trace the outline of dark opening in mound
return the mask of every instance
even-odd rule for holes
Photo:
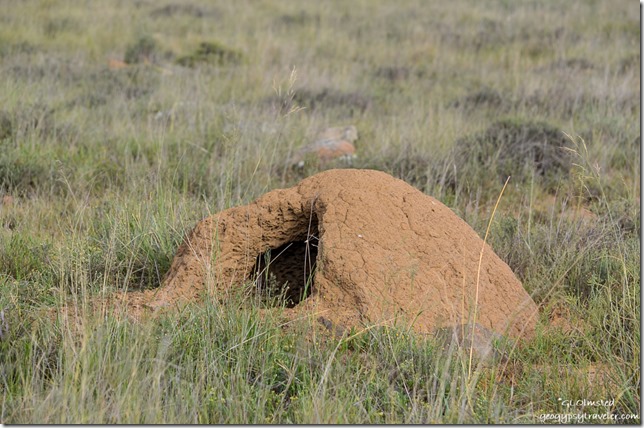
[[[270,304],[283,304],[290,308],[295,306],[308,297],[311,293],[312,289],[318,251],[317,229],[314,234],[310,234],[307,239],[289,242],[276,248],[270,249],[263,253],[258,255],[253,270],[253,278],[259,294]]]

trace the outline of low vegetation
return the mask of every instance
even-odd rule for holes
[[[432,2],[418,1],[234,2],[180,1],[99,2],[90,10],[75,1],[26,1],[3,8],[0,30],[0,413],[1,423],[513,423],[574,422],[580,413],[590,422],[640,423],[640,238],[640,17],[636,4],[603,0],[591,2]],[[385,170],[444,202],[483,236],[503,183],[511,177],[491,226],[489,242],[521,280],[541,310],[537,338],[516,350],[503,365],[470,369],[467,356],[443,352],[432,339],[411,334],[406,329],[372,326],[336,337],[323,334],[316,319],[285,325],[278,306],[267,312],[241,295],[222,305],[214,300],[143,323],[89,311],[89,303],[118,291],[157,288],[185,234],[204,216],[250,201],[270,190],[291,185],[320,167],[286,170],[289,156],[323,127],[352,125],[359,129],[358,157],[351,167]]]

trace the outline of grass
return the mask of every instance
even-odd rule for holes
[[[90,12],[74,1],[28,1],[6,7],[0,27],[0,368],[0,422],[17,423],[538,423],[571,414],[633,416],[611,422],[640,423],[640,103],[638,10],[628,2],[429,2],[419,1],[291,2],[101,2]],[[514,352],[506,366],[469,368],[469,355],[442,352],[434,341],[396,328],[375,327],[338,338],[323,335],[316,320],[285,324],[279,307],[267,311],[238,296],[222,304],[214,299],[147,323],[136,323],[83,311],[72,320],[47,316],[51,311],[120,291],[157,287],[184,236],[199,219],[229,207],[247,203],[269,190],[294,185],[302,177],[284,170],[289,155],[324,127],[352,125],[359,129],[358,156],[352,167],[381,169],[440,199],[483,236],[508,170],[513,171],[489,230],[488,242],[509,265],[541,308],[537,338]],[[565,406],[583,400],[609,400],[608,405]],[[538,146],[527,135],[547,136],[551,145]],[[110,59],[128,62],[128,67],[109,69]],[[468,156],[466,142],[476,147],[476,156]],[[546,154],[556,167],[547,170]],[[524,157],[535,156],[536,169]]]

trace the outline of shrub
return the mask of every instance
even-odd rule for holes
[[[526,183],[534,176],[547,191],[554,191],[562,178],[567,178],[571,165],[570,157],[565,148],[570,146],[570,142],[562,131],[547,123],[512,119],[497,121],[483,132],[460,139],[456,142],[453,154],[453,163],[455,171],[451,173],[450,184],[455,185],[457,181],[467,189],[475,189],[479,186],[486,187],[491,177],[502,182],[509,176],[513,176],[513,182]]]
[[[140,37],[134,42],[127,47],[125,54],[124,61],[129,64],[153,62],[156,58],[157,46],[156,42],[152,37],[145,35]]]
[[[508,102],[502,96],[498,91],[490,88],[483,88],[453,101],[449,105],[450,107],[459,108],[471,112],[478,108],[497,110],[508,106]]]
[[[11,117],[6,111],[0,111],[0,140],[11,137],[13,133],[13,127]]]
[[[271,97],[268,102],[279,109],[281,114],[286,114],[294,108],[304,107],[309,111],[333,111],[340,117],[346,116],[353,117],[357,114],[362,114],[370,108],[372,101],[370,97],[360,92],[347,92],[331,88],[313,89],[305,88],[295,89],[291,97],[285,99],[275,96]]]
[[[243,54],[239,51],[228,47],[218,42],[201,42],[198,48],[191,54],[181,57],[177,61],[177,63],[186,67],[194,67],[201,63],[204,64],[210,64],[219,66],[232,65],[236,65],[241,63],[243,59]]]

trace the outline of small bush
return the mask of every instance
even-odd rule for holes
[[[127,47],[125,52],[124,61],[129,64],[146,63],[151,63],[155,61],[157,54],[157,43],[152,37],[145,35],[140,37],[134,42]]]
[[[22,107],[15,112],[12,117],[7,117],[11,124],[11,129],[14,137],[27,138],[30,136],[34,136],[38,138],[42,138],[55,133],[56,128],[54,118],[54,110],[49,106],[39,103],[34,104]]]
[[[319,26],[321,18],[319,14],[308,13],[303,10],[298,13],[290,14],[285,14],[277,18],[275,21],[279,26],[291,27],[298,26]]]
[[[80,95],[70,102],[70,107],[79,106],[86,108],[96,107],[108,104],[116,98],[123,97],[128,100],[134,100],[147,97],[154,93],[159,85],[160,79],[158,72],[151,67],[139,65],[130,67],[120,70],[109,70],[105,69],[91,73],[84,77],[80,84],[82,91]]]
[[[150,12],[150,16],[154,18],[169,17],[173,17],[179,15],[192,16],[197,18],[201,18],[205,16],[206,12],[201,8],[197,6],[190,4],[176,3],[172,3],[165,6],[155,9]]]
[[[13,126],[12,122],[11,117],[6,111],[0,111],[0,140],[11,137],[13,133]]]
[[[73,32],[77,33],[81,31],[79,23],[75,20],[68,17],[58,18],[51,19],[46,22],[43,29],[44,34],[48,37],[57,37],[60,33],[69,32]]]
[[[29,154],[19,154],[15,152],[6,150],[5,153],[0,153],[0,191],[13,195],[25,195],[46,184],[52,182],[53,173],[51,164],[47,165],[42,158],[38,158]]]
[[[273,97],[269,100],[272,105],[277,104],[281,114],[287,113],[295,107],[303,107],[310,111],[322,110],[323,111],[332,110],[336,111],[339,116],[348,116],[352,117],[358,114],[362,114],[370,108],[372,101],[370,97],[359,92],[346,92],[330,88],[325,88],[317,90],[302,88],[294,91],[293,96],[287,99]]]
[[[402,66],[384,66],[376,69],[374,73],[375,77],[379,77],[391,82],[395,82],[408,80],[412,75],[412,71],[410,67]]]
[[[625,137],[621,140],[615,139],[611,142],[616,148],[610,158],[610,164],[611,168],[625,170],[631,169],[631,168],[641,156],[641,137],[638,136],[627,141]]]
[[[639,76],[640,60],[640,54],[629,54],[620,59],[617,65],[617,69],[619,73],[626,73],[630,71],[636,71]]]
[[[181,57],[177,61],[177,63],[186,67],[194,67],[200,64],[210,64],[220,66],[233,65],[237,65],[241,63],[243,59],[243,54],[239,51],[228,47],[218,42],[201,42],[198,48],[191,54]]]
[[[392,147],[384,153],[383,157],[378,159],[368,160],[358,166],[364,168],[380,170],[388,173],[397,178],[401,179],[406,182],[424,192],[431,192],[436,189],[431,188],[440,181],[436,173],[438,165],[436,159],[432,158],[430,154],[417,147],[412,144],[407,143],[402,145],[402,147]]]
[[[456,99],[448,105],[451,107],[460,108],[468,112],[478,109],[483,108],[496,110],[508,106],[508,104],[497,90],[487,88],[483,88],[463,97]]]
[[[513,182],[525,183],[530,181],[533,175],[542,184],[545,190],[554,191],[561,182],[569,173],[571,165],[570,157],[565,148],[570,146],[570,142],[563,132],[547,123],[518,120],[503,120],[495,123],[483,132],[460,139],[456,142],[453,154],[454,171],[451,177],[451,184],[459,182],[466,188],[472,189],[489,184],[491,178],[502,182],[509,176],[513,176]]]
[[[584,58],[570,58],[568,59],[560,59],[553,62],[547,66],[542,68],[541,71],[552,71],[556,70],[565,71],[572,71],[577,72],[589,70],[593,70],[596,68],[595,64],[588,60]]]
[[[35,103],[15,109],[11,114],[7,113],[0,113],[0,141],[12,136],[16,141],[31,140],[68,142],[75,138],[76,132],[75,127],[70,123],[57,120],[55,116],[55,109],[47,105],[39,103]],[[2,152],[0,147],[0,162],[2,162]]]
[[[40,242],[32,237],[15,234],[0,240],[0,273],[8,276],[17,280],[24,280],[40,274],[44,271],[47,271],[47,267],[50,263],[50,246],[48,243]]]

